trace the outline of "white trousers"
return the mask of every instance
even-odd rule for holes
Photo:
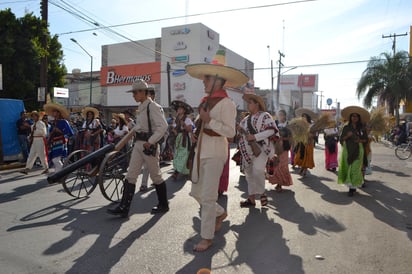
[[[143,149],[144,151],[143,145],[146,141],[136,141],[132,152],[126,177],[129,183],[136,184],[138,176],[140,175],[143,165],[149,171],[150,178],[155,185],[161,184],[164,180],[160,169],[159,160],[159,147],[157,147],[156,155],[154,156],[144,154]]]
[[[253,159],[251,163],[247,166],[245,168],[244,173],[245,171],[245,175],[248,185],[248,195],[264,194],[265,190],[265,176],[266,164],[268,159],[268,155],[266,155],[263,151],[259,156]]]
[[[217,203],[218,195],[218,191],[220,179],[226,160],[220,157],[212,158],[200,159],[199,170],[199,178],[197,183],[193,183],[190,195],[195,198],[201,207],[201,232],[200,234],[203,239],[213,239],[215,230],[216,217],[222,215],[226,210]]]
[[[46,155],[44,138],[42,137],[33,137],[33,142],[30,148],[30,152],[26,163],[26,168],[31,170],[38,156],[40,160],[43,167],[43,168],[47,169],[48,168],[48,164]]]

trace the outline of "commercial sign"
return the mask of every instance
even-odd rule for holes
[[[190,29],[188,28],[182,28],[184,29],[171,30],[170,33],[172,35],[185,35],[189,33],[190,33]]]
[[[176,77],[185,75],[186,74],[186,70],[184,69],[175,69],[172,73],[172,75]]]
[[[183,55],[179,56],[173,57],[172,58],[171,62],[174,63],[179,63],[183,62],[185,63],[189,62],[189,55]]]
[[[290,90],[305,91],[316,91],[318,86],[318,75],[314,74],[309,75],[305,74],[302,74],[298,75],[281,75],[280,80],[280,90],[287,90],[292,91]]]
[[[185,90],[185,82],[177,82],[173,84],[173,89],[177,91],[180,90]]]
[[[183,50],[187,48],[187,45],[182,41],[178,41],[174,47],[174,50]]]
[[[100,82],[101,86],[110,86],[131,85],[134,81],[139,80],[143,80],[151,84],[160,84],[160,66],[161,66],[160,62],[152,62],[150,63],[138,64],[124,65],[104,67],[101,68],[101,72]]]
[[[69,98],[69,89],[67,88],[62,88],[54,87],[53,89],[54,93],[54,97],[59,98]],[[43,100],[44,102],[44,99]]]

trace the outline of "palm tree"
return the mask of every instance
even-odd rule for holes
[[[379,57],[372,57],[369,62],[358,83],[356,92],[359,98],[364,95],[363,103],[365,107],[370,108],[372,105],[373,99],[378,99],[378,103],[382,105],[386,104],[388,108],[388,112],[393,115],[395,111],[397,125],[399,122],[399,101],[404,100],[407,102],[412,99],[412,65],[408,52],[404,51],[399,51],[393,56],[388,53],[381,53]]]

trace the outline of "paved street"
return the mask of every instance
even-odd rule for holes
[[[0,171],[0,262],[3,273],[195,273],[201,268],[211,268],[213,273],[412,273],[412,160],[402,161],[395,157],[393,149],[382,144],[373,144],[373,174],[367,176],[367,187],[360,190],[352,197],[348,197],[346,187],[336,184],[336,174],[324,170],[323,144],[315,149],[316,168],[303,179],[293,171],[294,184],[281,193],[275,192],[273,186],[267,184],[269,207],[262,209],[258,201],[256,209],[240,209],[239,202],[246,198],[246,181],[232,161],[229,192],[218,201],[226,207],[229,215],[216,237],[211,249],[203,253],[194,253],[191,248],[199,239],[198,233],[200,226],[198,205],[188,194],[192,183],[182,179],[178,181],[167,180],[171,211],[164,215],[150,215],[150,209],[157,202],[154,188],[143,194],[136,192],[132,205],[130,218],[126,220],[112,217],[105,212],[110,205],[96,188],[89,198],[75,200],[65,193],[61,185],[48,185],[45,175],[40,175],[41,169],[24,176],[15,170]],[[166,179],[171,175],[171,165],[162,168]]]

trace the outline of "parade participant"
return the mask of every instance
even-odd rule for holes
[[[118,114],[113,114],[113,116],[117,121],[117,126],[114,130],[113,132],[114,134],[114,138],[113,142],[116,143],[118,143],[129,131],[128,124],[124,114],[122,113]]]
[[[338,183],[347,185],[349,188],[348,196],[353,196],[356,191],[356,188],[361,186],[363,182],[363,175],[362,170],[364,162],[364,145],[368,140],[368,136],[363,123],[367,123],[370,118],[369,113],[366,109],[356,106],[350,106],[343,109],[341,112],[341,117],[349,122],[343,127],[339,140],[343,148],[339,162],[338,179]]]
[[[96,108],[92,107],[85,107],[82,111],[82,116],[84,120],[82,127],[83,133],[82,144],[81,148],[91,152],[95,151],[99,149],[101,144],[100,134],[103,130],[99,120],[98,121],[99,112]]]
[[[44,109],[48,116],[52,116],[53,118],[51,130],[48,139],[48,143],[50,147],[49,155],[54,166],[56,171],[62,170],[63,164],[62,159],[67,156],[67,139],[75,134],[68,121],[70,114],[68,110],[63,106],[57,103],[48,103],[44,105]]]
[[[276,184],[275,189],[276,192],[282,192],[282,186],[289,186],[293,185],[293,181],[289,169],[288,155],[291,148],[292,134],[290,130],[286,127],[279,127],[279,133],[280,137],[278,141],[274,143],[275,151],[275,155],[268,163],[267,169],[267,173],[266,177],[271,184],[274,185]]]
[[[186,103],[178,100],[174,100],[171,104],[171,108],[175,110],[176,114],[175,123],[176,125],[174,129],[176,134],[175,147],[175,151],[173,161],[174,172],[172,176],[175,181],[179,174],[188,175],[190,170],[187,167],[187,162],[191,145],[190,136],[192,133],[192,129],[194,125],[192,120],[187,116],[193,112],[192,107]]]
[[[139,189],[140,192],[145,192],[149,189],[148,188],[149,170],[147,169],[146,164],[143,164],[142,171],[142,176],[141,185]],[[148,86],[147,92],[147,96],[151,98],[154,102],[155,100],[155,90],[153,86]],[[136,125],[136,123],[134,119],[132,123],[133,127],[132,128]],[[137,113],[139,113],[138,111]]]
[[[199,107],[199,131],[198,136],[193,136],[192,141],[197,141],[193,163],[191,179],[193,183],[190,195],[195,198],[200,205],[201,227],[200,235],[202,239],[194,247],[194,251],[206,251],[212,244],[215,231],[220,230],[223,221],[227,216],[226,210],[217,203],[219,182],[223,168],[228,156],[228,143],[227,138],[231,138],[235,136],[236,106],[229,97],[224,87],[238,87],[244,84],[248,81],[248,77],[242,72],[231,67],[225,66],[225,51],[219,50],[211,64],[194,64],[186,66],[186,70],[190,76],[202,80],[204,85],[204,90],[207,96],[203,98]]]
[[[256,204],[255,199],[257,195],[260,195],[261,206],[266,206],[268,201],[265,192],[265,168],[269,158],[273,157],[274,153],[274,144],[270,138],[274,136],[278,131],[276,124],[269,113],[267,112],[263,98],[255,94],[246,94],[242,97],[247,103],[247,108],[250,114],[243,119],[239,124],[241,135],[239,142],[239,145],[242,156],[242,163],[248,185],[248,198],[244,201],[240,202],[240,207],[244,208],[249,207],[254,207]],[[255,142],[259,148],[260,153],[258,153],[252,149],[251,142]]]
[[[28,138],[31,132],[31,127],[32,121],[31,121],[27,118],[27,114],[25,110],[20,113],[20,119],[18,119],[16,123],[18,139],[23,157],[23,158],[22,162],[26,162],[29,152],[29,142]]]
[[[27,162],[26,163],[25,169],[20,172],[24,174],[28,174],[29,169],[32,169],[37,157],[39,157],[41,164],[44,169],[43,174],[48,174],[48,165],[46,140],[47,130],[46,126],[42,120],[40,120],[40,114],[36,111],[31,112],[31,117],[33,120],[32,132],[30,136],[31,142],[30,150]]]
[[[323,131],[324,133],[325,149],[324,153],[325,157],[325,166],[326,170],[335,172],[338,166],[338,138],[339,132],[335,121],[332,122],[334,123],[330,125],[330,127],[324,129]]]
[[[299,174],[304,177],[307,173],[307,169],[311,169],[315,167],[314,158],[314,148],[315,144],[314,140],[315,132],[310,130],[305,134],[307,135],[304,141],[297,143],[294,149],[295,153],[294,160],[294,165],[299,166],[300,168]],[[301,117],[311,126],[313,121],[318,118],[317,114],[310,110],[305,108],[298,108],[295,112],[296,117]]]
[[[150,177],[155,187],[159,204],[150,210],[152,214],[163,213],[169,211],[169,207],[167,197],[167,191],[166,184],[162,176],[159,164],[159,149],[158,142],[164,135],[168,126],[163,111],[162,107],[147,96],[148,84],[142,80],[138,80],[133,83],[131,90],[127,91],[133,93],[133,97],[136,102],[140,103],[139,108],[140,113],[136,119],[136,125],[133,129],[136,133],[135,135],[136,141],[134,145],[130,160],[128,169],[124,183],[124,189],[120,205],[113,209],[108,209],[108,213],[126,218],[129,212],[130,207],[135,191],[137,179],[141,172],[144,163],[149,171]]]

